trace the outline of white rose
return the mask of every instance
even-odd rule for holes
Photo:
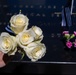
[[[10,55],[14,55],[17,50],[17,45],[15,37],[10,35],[11,34],[9,34],[5,32],[3,32],[2,34],[1,32],[0,41],[0,51],[1,51],[6,54],[8,53]]]
[[[29,20],[25,15],[21,14],[17,14],[17,15],[12,16],[10,20],[10,27],[12,31],[16,34],[17,34],[21,32],[25,29],[26,30],[28,26]]]
[[[35,34],[30,30],[25,30],[27,31],[24,31],[20,33],[16,36],[16,39],[18,44],[21,48],[25,48],[26,46],[27,45],[35,40],[34,39]]]
[[[32,42],[34,43],[30,43],[25,49],[26,54],[28,57],[28,58],[32,59],[30,60],[34,62],[40,59],[44,56],[46,52],[46,48],[44,44],[40,43],[38,43]]]
[[[41,28],[36,26],[31,26],[33,27],[29,29],[33,30],[36,35],[35,37],[35,41],[40,42],[42,41],[44,36],[43,37],[43,32]]]

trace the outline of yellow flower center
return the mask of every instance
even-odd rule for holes
[[[15,25],[20,26],[24,24],[25,23],[22,17],[17,17],[15,21]]]
[[[30,34],[26,33],[25,32],[22,36],[21,40],[23,41],[21,42],[27,42],[29,40],[30,36]]]
[[[10,38],[4,38],[3,42],[4,46],[6,49],[10,48],[11,44],[10,40],[8,39]]]
[[[39,46],[33,49],[35,50],[32,51],[32,55],[36,57],[36,53],[40,51],[42,48],[43,47]]]

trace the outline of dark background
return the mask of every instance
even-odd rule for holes
[[[12,61],[14,61],[14,62],[10,62],[8,65],[1,69],[0,68],[0,72],[17,72],[34,73],[49,73],[53,74],[57,73],[62,74],[69,73],[67,74],[72,73],[70,74],[75,73],[75,70],[76,66],[75,68],[76,64],[75,66],[76,58],[76,51],[66,51],[64,48],[64,46],[61,40],[62,36],[61,35],[62,31],[61,22],[62,19],[61,14],[62,9],[66,6],[70,6],[70,3],[68,3],[72,0],[0,0],[0,32],[6,31],[5,28],[7,25],[11,25],[9,23],[9,21],[12,15],[20,13],[19,12],[19,10],[22,10],[22,13],[26,15],[28,16],[26,17],[28,17],[30,21],[29,25],[29,29],[32,25],[36,25],[40,27],[41,27],[42,31],[43,29],[44,38],[42,42],[45,43],[47,50],[47,52],[45,56],[36,63],[31,63],[29,59],[25,56],[23,60],[20,62],[15,62],[17,61],[20,59],[18,54],[15,56]],[[72,32],[76,30],[76,8],[75,4],[76,6],[76,0],[74,3],[74,6],[72,18],[72,25],[70,29],[71,33]],[[72,65],[73,64],[75,65]]]

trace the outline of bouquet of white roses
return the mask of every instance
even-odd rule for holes
[[[30,57],[31,61],[37,61],[37,60],[42,58],[45,54],[46,52],[46,48],[45,44],[41,43],[41,42],[43,39],[43,32],[41,28],[37,26],[33,26],[29,29],[28,30],[29,21],[28,17],[20,13],[19,14],[12,16],[10,20],[10,28],[15,35],[16,36],[10,35],[10,34],[6,32],[2,32],[0,36],[0,51],[1,51],[5,54],[11,55],[15,55],[15,54],[18,50],[18,46],[23,50],[28,57],[29,59]]]

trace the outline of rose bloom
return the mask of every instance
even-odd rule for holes
[[[66,41],[66,46],[69,48],[73,47],[72,46],[72,42],[68,41],[67,43]]]
[[[9,53],[7,54],[9,55],[14,55],[17,50],[17,45],[15,37],[10,35],[11,34],[9,34],[5,32],[3,32],[2,34],[1,32],[0,41],[0,51],[4,53],[5,54]]]
[[[44,44],[40,43],[37,43],[33,42],[29,44],[25,49],[26,55],[27,55],[29,59],[32,59],[30,60],[34,62],[40,59],[44,56],[46,52],[46,48]]]
[[[30,30],[25,30],[27,31],[24,31],[20,33],[16,36],[16,39],[18,44],[21,48],[25,48],[28,44],[34,41],[35,34]]]
[[[25,29],[26,30],[28,26],[29,20],[25,15],[21,14],[17,14],[17,15],[12,16],[10,20],[10,27],[12,31],[16,34],[17,34],[21,32]]]
[[[37,26],[32,26],[32,28],[29,28],[35,33],[36,37],[35,35],[35,41],[37,42],[41,42],[42,41],[44,36],[43,37],[43,32],[41,28]]]

